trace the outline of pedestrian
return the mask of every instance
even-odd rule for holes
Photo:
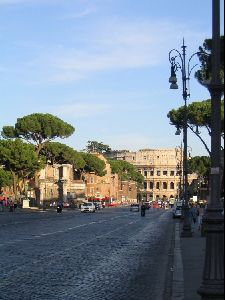
[[[141,206],[141,216],[145,216],[146,206],[145,207],[144,202]]]
[[[192,233],[193,233],[195,229],[195,225],[197,221],[197,217],[196,208],[192,203],[189,210],[189,218],[191,226]]]
[[[12,212],[14,211],[14,204],[12,200],[9,202],[9,211]]]
[[[198,203],[196,211],[198,226],[198,230],[201,230],[202,224],[202,218],[205,212],[205,210],[203,206],[199,204]]]
[[[3,201],[0,200],[0,212],[3,212],[4,210]]]

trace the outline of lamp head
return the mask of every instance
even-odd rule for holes
[[[169,83],[177,83],[177,79],[176,74],[172,75],[171,76],[169,79]]]
[[[175,69],[175,65],[173,63],[171,66],[171,75],[169,79],[169,83],[171,83],[170,88],[171,89],[178,89],[177,80]]]
[[[179,88],[177,83],[175,82],[173,82],[172,84],[171,82],[170,89],[175,90]]]
[[[181,135],[181,129],[179,128],[177,128],[177,130],[175,134],[176,135],[178,136]]]

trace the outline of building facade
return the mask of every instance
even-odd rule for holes
[[[136,182],[130,181],[120,181],[118,175],[112,173],[110,164],[109,164],[104,156],[100,154],[93,154],[105,162],[105,168],[106,174],[101,177],[95,174],[94,172],[86,173],[82,176],[82,180],[74,180],[74,173],[73,166],[69,164],[57,165],[46,165],[45,168],[40,171],[38,180],[39,184],[39,193],[40,205],[53,203],[58,201],[69,202],[74,201],[75,203],[77,199],[83,199],[98,198],[100,199],[105,198],[109,200],[109,202],[137,202],[137,186]],[[30,181],[27,193],[27,196],[31,198],[35,198],[34,182]]]
[[[116,151],[111,153],[109,158],[120,160],[124,160],[136,166],[137,170],[145,177],[143,193],[146,200],[153,200],[162,199],[166,200],[179,198],[181,197],[183,182],[183,153],[182,149],[178,147],[173,149],[148,149],[140,150],[136,152],[126,151]],[[189,175],[189,184],[197,177],[194,175]]]
[[[120,181],[118,175],[112,173],[110,164],[108,163],[106,158],[101,154],[94,154],[99,158],[104,161],[106,166],[105,170],[106,172],[105,176],[101,177],[97,175],[93,172],[85,174],[85,179],[86,191],[85,193],[88,198],[109,198],[114,201],[119,202],[133,202],[137,201],[137,186],[135,182],[131,181]]]

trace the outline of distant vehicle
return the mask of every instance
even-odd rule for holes
[[[177,206],[173,211],[173,218],[181,218],[182,214],[182,206]]]
[[[159,208],[159,206],[157,202],[153,202],[152,207],[155,208]]]
[[[135,212],[139,212],[140,208],[139,209],[139,204],[131,204],[130,209],[130,211]]]
[[[151,206],[150,202],[144,202],[144,204],[146,208],[146,209],[150,209],[151,207]]]
[[[174,207],[182,207],[184,202],[184,200],[178,200],[174,202]]]
[[[95,212],[96,208],[94,204],[95,203],[89,202],[87,203],[83,203],[81,206],[81,212]]]
[[[93,203],[95,206],[96,210],[99,210],[103,208],[102,203],[100,202],[93,202]]]

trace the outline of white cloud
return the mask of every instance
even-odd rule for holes
[[[32,41],[30,48],[28,43],[26,47],[26,53],[31,54],[25,57],[29,57],[33,56],[33,60],[21,62],[23,75],[28,74],[27,79],[30,82],[34,81],[39,82],[63,84],[69,83],[87,78],[98,72],[125,70],[131,68],[146,68],[163,64],[168,62],[168,53],[171,48],[182,43],[182,39],[185,34],[188,40],[195,41],[203,40],[201,32],[193,31],[189,29],[188,24],[179,26],[167,21],[131,21],[115,19],[104,21],[104,25],[100,21],[90,28],[89,26],[82,34],[64,41],[62,45],[56,45],[50,40],[51,45],[41,45],[39,42],[35,51]],[[0,4],[11,1],[15,3],[21,1],[31,2],[35,0],[0,0]],[[79,16],[91,13],[91,9],[87,9]],[[15,70],[19,70],[18,61],[14,65]],[[26,41],[21,42],[26,46]],[[33,73],[34,79],[32,78]]]
[[[121,70],[131,68],[144,68],[161,64],[168,60],[168,52],[173,46],[177,44],[177,37],[179,37],[179,42],[182,43],[183,34],[189,39],[198,41],[202,39],[202,32],[193,32],[182,26],[175,28],[173,24],[166,22],[132,22],[119,22],[106,24],[103,28],[95,28],[95,31],[90,32],[90,36],[86,36],[87,45],[79,52],[79,45],[69,48],[61,48],[57,54],[54,50],[48,52],[52,53],[51,57],[46,58],[46,63],[56,72],[60,73],[64,82],[67,76],[62,74],[70,74],[68,81],[74,78],[74,80],[87,77],[90,73],[102,71]],[[55,77],[61,78],[56,75]]]
[[[105,114],[111,110],[111,106],[110,104],[92,103],[78,103],[74,104],[70,104],[62,105],[54,109],[54,113],[58,115],[67,116],[72,116],[75,118],[93,117],[97,115]]]

